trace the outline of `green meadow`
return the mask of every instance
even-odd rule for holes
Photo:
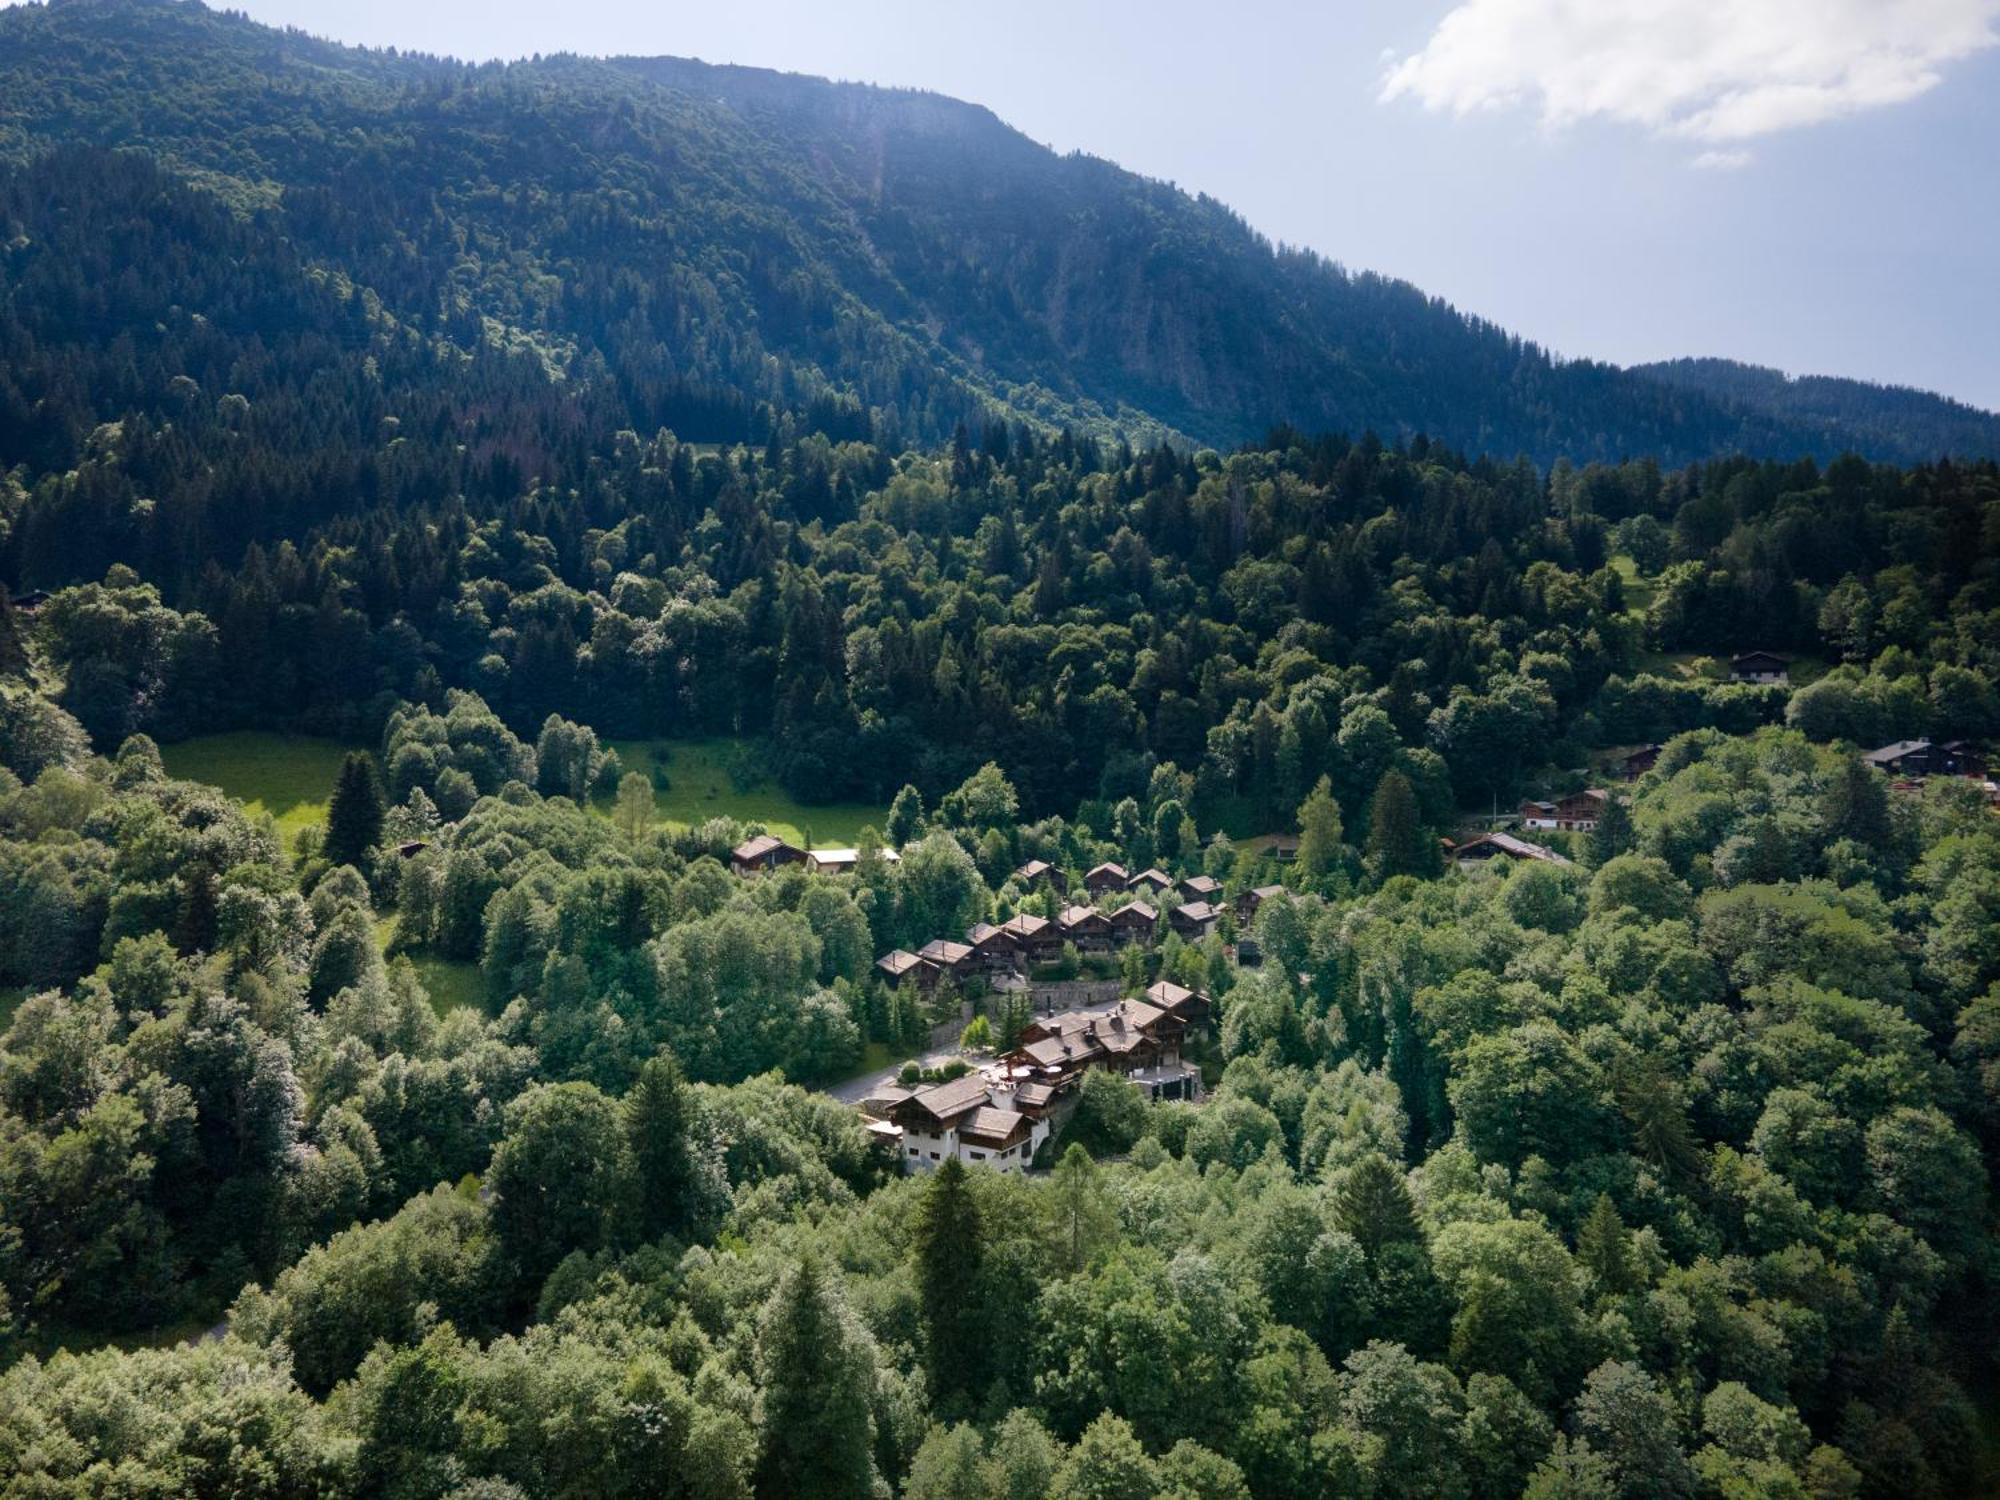
[[[254,731],[241,731],[199,737],[162,747],[162,758],[171,777],[214,785],[257,812],[267,812],[273,817],[288,848],[302,829],[324,821],[327,804],[343,759],[355,746],[332,740]]]
[[[740,791],[731,776],[731,763],[745,749],[742,740],[721,739],[697,741],[612,741],[625,771],[652,776],[658,751],[663,750],[668,787],[663,790],[654,781],[657,816],[672,827],[689,827],[719,816],[761,823],[771,832],[803,847],[853,846],[864,825],[881,829],[887,818],[887,808],[849,802],[810,806],[798,802],[773,782],[762,778]],[[599,801],[608,810],[608,798]]]

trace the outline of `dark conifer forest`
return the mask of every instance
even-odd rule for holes
[[[1220,205],[1029,140],[952,99],[664,59],[548,57],[502,67],[342,48],[178,0],[76,0],[0,10],[0,1496],[1034,1500],[1950,1500],[1995,1482],[2000,1285],[1992,1200],[2000,1093],[2000,418],[1920,393],[1694,360],[1636,370],[1560,359],[1404,285],[1266,243]],[[176,773],[217,743],[264,746],[250,779]]]

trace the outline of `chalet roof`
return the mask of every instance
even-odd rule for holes
[[[1002,929],[1018,939],[1028,939],[1038,936],[1051,925],[1049,919],[1038,915],[1027,913],[1018,913],[1002,925]]]
[[[1732,668],[1756,662],[1769,662],[1781,665],[1787,665],[1791,659],[1783,654],[1760,649],[1755,649],[1734,655],[1731,659]]]
[[[1878,767],[1894,763],[1914,753],[1931,748],[1931,742],[1925,739],[1899,741],[1861,755],[1864,762]]]
[[[1179,888],[1187,895],[1198,897],[1206,897],[1219,893],[1222,888],[1221,882],[1214,877],[1206,874],[1199,874],[1184,878],[1179,884]]]
[[[885,954],[876,961],[876,967],[895,978],[925,964],[927,960],[917,954],[898,949]]]
[[[1052,1085],[1030,1082],[1022,1082],[1014,1087],[1014,1096],[1017,1103],[1032,1108],[1043,1108],[1056,1098],[1056,1090]]]
[[[1150,867],[1129,877],[1127,881],[1128,888],[1143,884],[1151,885],[1156,890],[1170,890],[1174,884],[1172,877],[1155,867]]]
[[[1197,924],[1214,920],[1220,915],[1219,908],[1207,901],[1198,900],[1184,903],[1173,912],[1174,919],[1184,923]]]
[[[972,955],[974,951],[970,945],[946,939],[934,939],[918,950],[918,956],[922,959],[945,966],[957,965]]]
[[[1023,881],[1032,881],[1052,872],[1054,867],[1047,861],[1039,859],[1031,859],[1018,866],[1012,873],[1014,878]]]
[[[1128,879],[1128,871],[1120,864],[1108,861],[1098,864],[1087,871],[1084,878],[1087,883],[1103,878],[1113,879],[1122,884]]]
[[[1154,924],[1158,919],[1158,910],[1148,902],[1136,900],[1109,912],[1108,920],[1115,925],[1131,925],[1135,923]]]
[[[967,932],[967,943],[975,950],[992,945],[997,940],[1004,941],[1014,936],[1003,927],[982,921],[973,925]]]
[[[977,1109],[957,1127],[960,1139],[1004,1148],[1031,1131],[1031,1123],[1027,1117],[1011,1109],[984,1106]]]
[[[1535,860],[1567,866],[1573,862],[1555,851],[1503,832],[1492,832],[1469,839],[1457,847],[1457,856],[1462,859],[1467,852],[1484,846],[1490,846],[1511,857]]]
[[[1267,900],[1283,895],[1287,888],[1281,884],[1271,884],[1252,888],[1249,894],[1259,901]]]
[[[784,841],[772,835],[766,834],[753,837],[735,847],[732,851],[732,859],[747,862],[761,858],[772,853],[791,848]]]
[[[941,1121],[949,1121],[973,1109],[986,1107],[988,1100],[988,1087],[985,1079],[977,1073],[970,1073],[958,1079],[917,1091],[905,1102],[906,1106],[918,1109]]]
[[[1064,910],[1058,920],[1060,927],[1066,931],[1092,923],[1104,923],[1108,920],[1102,912],[1091,906],[1073,905]]]
[[[1162,980],[1151,985],[1144,993],[1147,1002],[1163,1011],[1172,1012],[1190,1000],[1207,1000],[1204,995],[1173,982]]]

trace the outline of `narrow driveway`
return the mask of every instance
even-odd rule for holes
[[[849,1078],[823,1087],[820,1091],[843,1103],[857,1105],[883,1085],[894,1083],[904,1067],[913,1061],[923,1070],[939,1068],[962,1055],[956,1045],[926,1052],[912,1059],[905,1059],[883,1069]]]

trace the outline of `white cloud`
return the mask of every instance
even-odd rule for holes
[[[1750,151],[1739,149],[1711,149],[1699,153],[1691,159],[1691,165],[1700,169],[1724,171],[1736,170],[1749,165],[1754,156]]]
[[[1443,18],[1422,51],[1388,68],[1382,90],[1384,99],[1413,98],[1429,109],[1461,114],[1517,106],[1533,106],[1551,129],[1598,117],[1720,147],[1917,97],[1938,84],[1945,65],[2000,43],[2000,0],[1463,0]],[[1738,151],[1716,150],[1696,159],[1706,166],[1741,166]]]

